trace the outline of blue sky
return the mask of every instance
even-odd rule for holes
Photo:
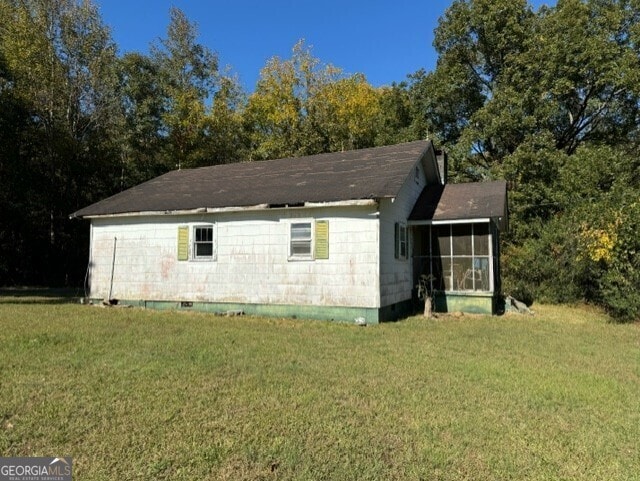
[[[148,52],[151,42],[165,36],[169,18],[169,9],[173,5],[183,10],[189,19],[197,24],[200,42],[218,54],[221,66],[227,66],[236,74],[247,91],[253,91],[261,69],[270,57],[290,58],[292,46],[300,39],[305,39],[306,44],[313,47],[312,53],[324,63],[330,63],[350,74],[363,73],[372,85],[379,86],[401,81],[420,68],[432,71],[438,58],[432,46],[434,28],[452,0],[421,1],[417,0],[371,0],[367,1],[331,0],[326,1],[292,0],[97,0],[103,20],[110,28],[121,53],[132,51]]]

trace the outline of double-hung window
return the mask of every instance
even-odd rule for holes
[[[214,227],[213,225],[199,225],[193,227],[193,259],[207,259],[211,260],[215,258]]]
[[[290,240],[289,257],[292,259],[313,259],[313,228],[311,221],[297,221],[290,224]]]

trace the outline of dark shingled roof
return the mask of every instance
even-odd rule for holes
[[[430,186],[424,189],[417,201],[409,217],[409,221],[422,221],[426,220],[441,221],[486,218],[501,218],[506,221],[507,211],[507,186],[505,181],[453,184]]]
[[[71,217],[82,217],[141,212],[158,212],[207,208],[242,207],[266,204],[275,205],[298,204],[306,202],[325,202],[395,197],[417,162],[424,156],[431,145],[430,141],[416,141],[397,145],[295,158],[227,164],[170,172],[77,211]]]

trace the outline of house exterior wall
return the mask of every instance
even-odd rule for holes
[[[406,226],[408,218],[416,202],[426,185],[426,177],[424,164],[420,161],[416,166],[417,171],[408,176],[396,199],[382,199],[380,203],[380,301],[382,306],[392,306],[400,303],[409,304],[412,298],[412,292],[414,288],[413,281],[411,257],[411,236],[407,230],[407,253],[406,258],[396,258],[395,233],[395,223],[401,223]]]
[[[358,313],[358,309],[378,309],[380,305],[379,262],[379,224],[376,205],[260,210],[217,214],[115,217],[91,219],[90,297],[96,299],[110,298],[133,301],[218,303],[236,307],[246,305],[305,306],[300,313],[314,318],[313,309],[322,306],[347,308],[344,315],[350,316]],[[289,259],[289,237],[291,220],[327,220],[329,225],[329,259],[295,260]],[[178,261],[178,231],[180,226],[204,225],[213,222],[216,248],[215,260],[194,260]],[[295,315],[295,309],[285,310],[288,315]]]

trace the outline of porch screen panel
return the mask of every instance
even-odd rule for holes
[[[471,224],[433,225],[429,227],[430,235],[430,250],[428,271],[431,275],[432,289],[448,291],[491,291],[490,272],[490,232],[488,223],[474,223]]]
[[[472,225],[464,224],[450,226],[451,229],[453,256],[472,256]]]
[[[469,275],[472,267],[472,226],[463,224],[451,225],[452,262],[452,267],[453,279],[452,290],[473,290],[473,277]]]
[[[474,254],[477,256],[489,256],[489,228],[488,224],[477,224],[473,226],[474,234]]]
[[[451,290],[452,282],[452,265],[450,256],[451,250],[450,226],[430,226],[430,254],[429,265],[432,282],[432,289],[437,290]]]
[[[437,269],[439,263],[441,267],[441,279],[436,278],[436,284],[443,286],[444,290],[449,291],[453,290],[453,282],[452,265],[451,258],[449,256],[438,259],[434,259],[433,265],[434,265],[433,275],[435,276]]]
[[[433,245],[436,245],[437,249],[437,254],[443,256],[449,256],[451,252],[450,226],[432,226],[432,229],[434,241]]]
[[[474,224],[473,229],[474,259],[473,267],[475,280],[474,285],[474,290],[479,291],[490,291],[490,273],[489,224]]]

